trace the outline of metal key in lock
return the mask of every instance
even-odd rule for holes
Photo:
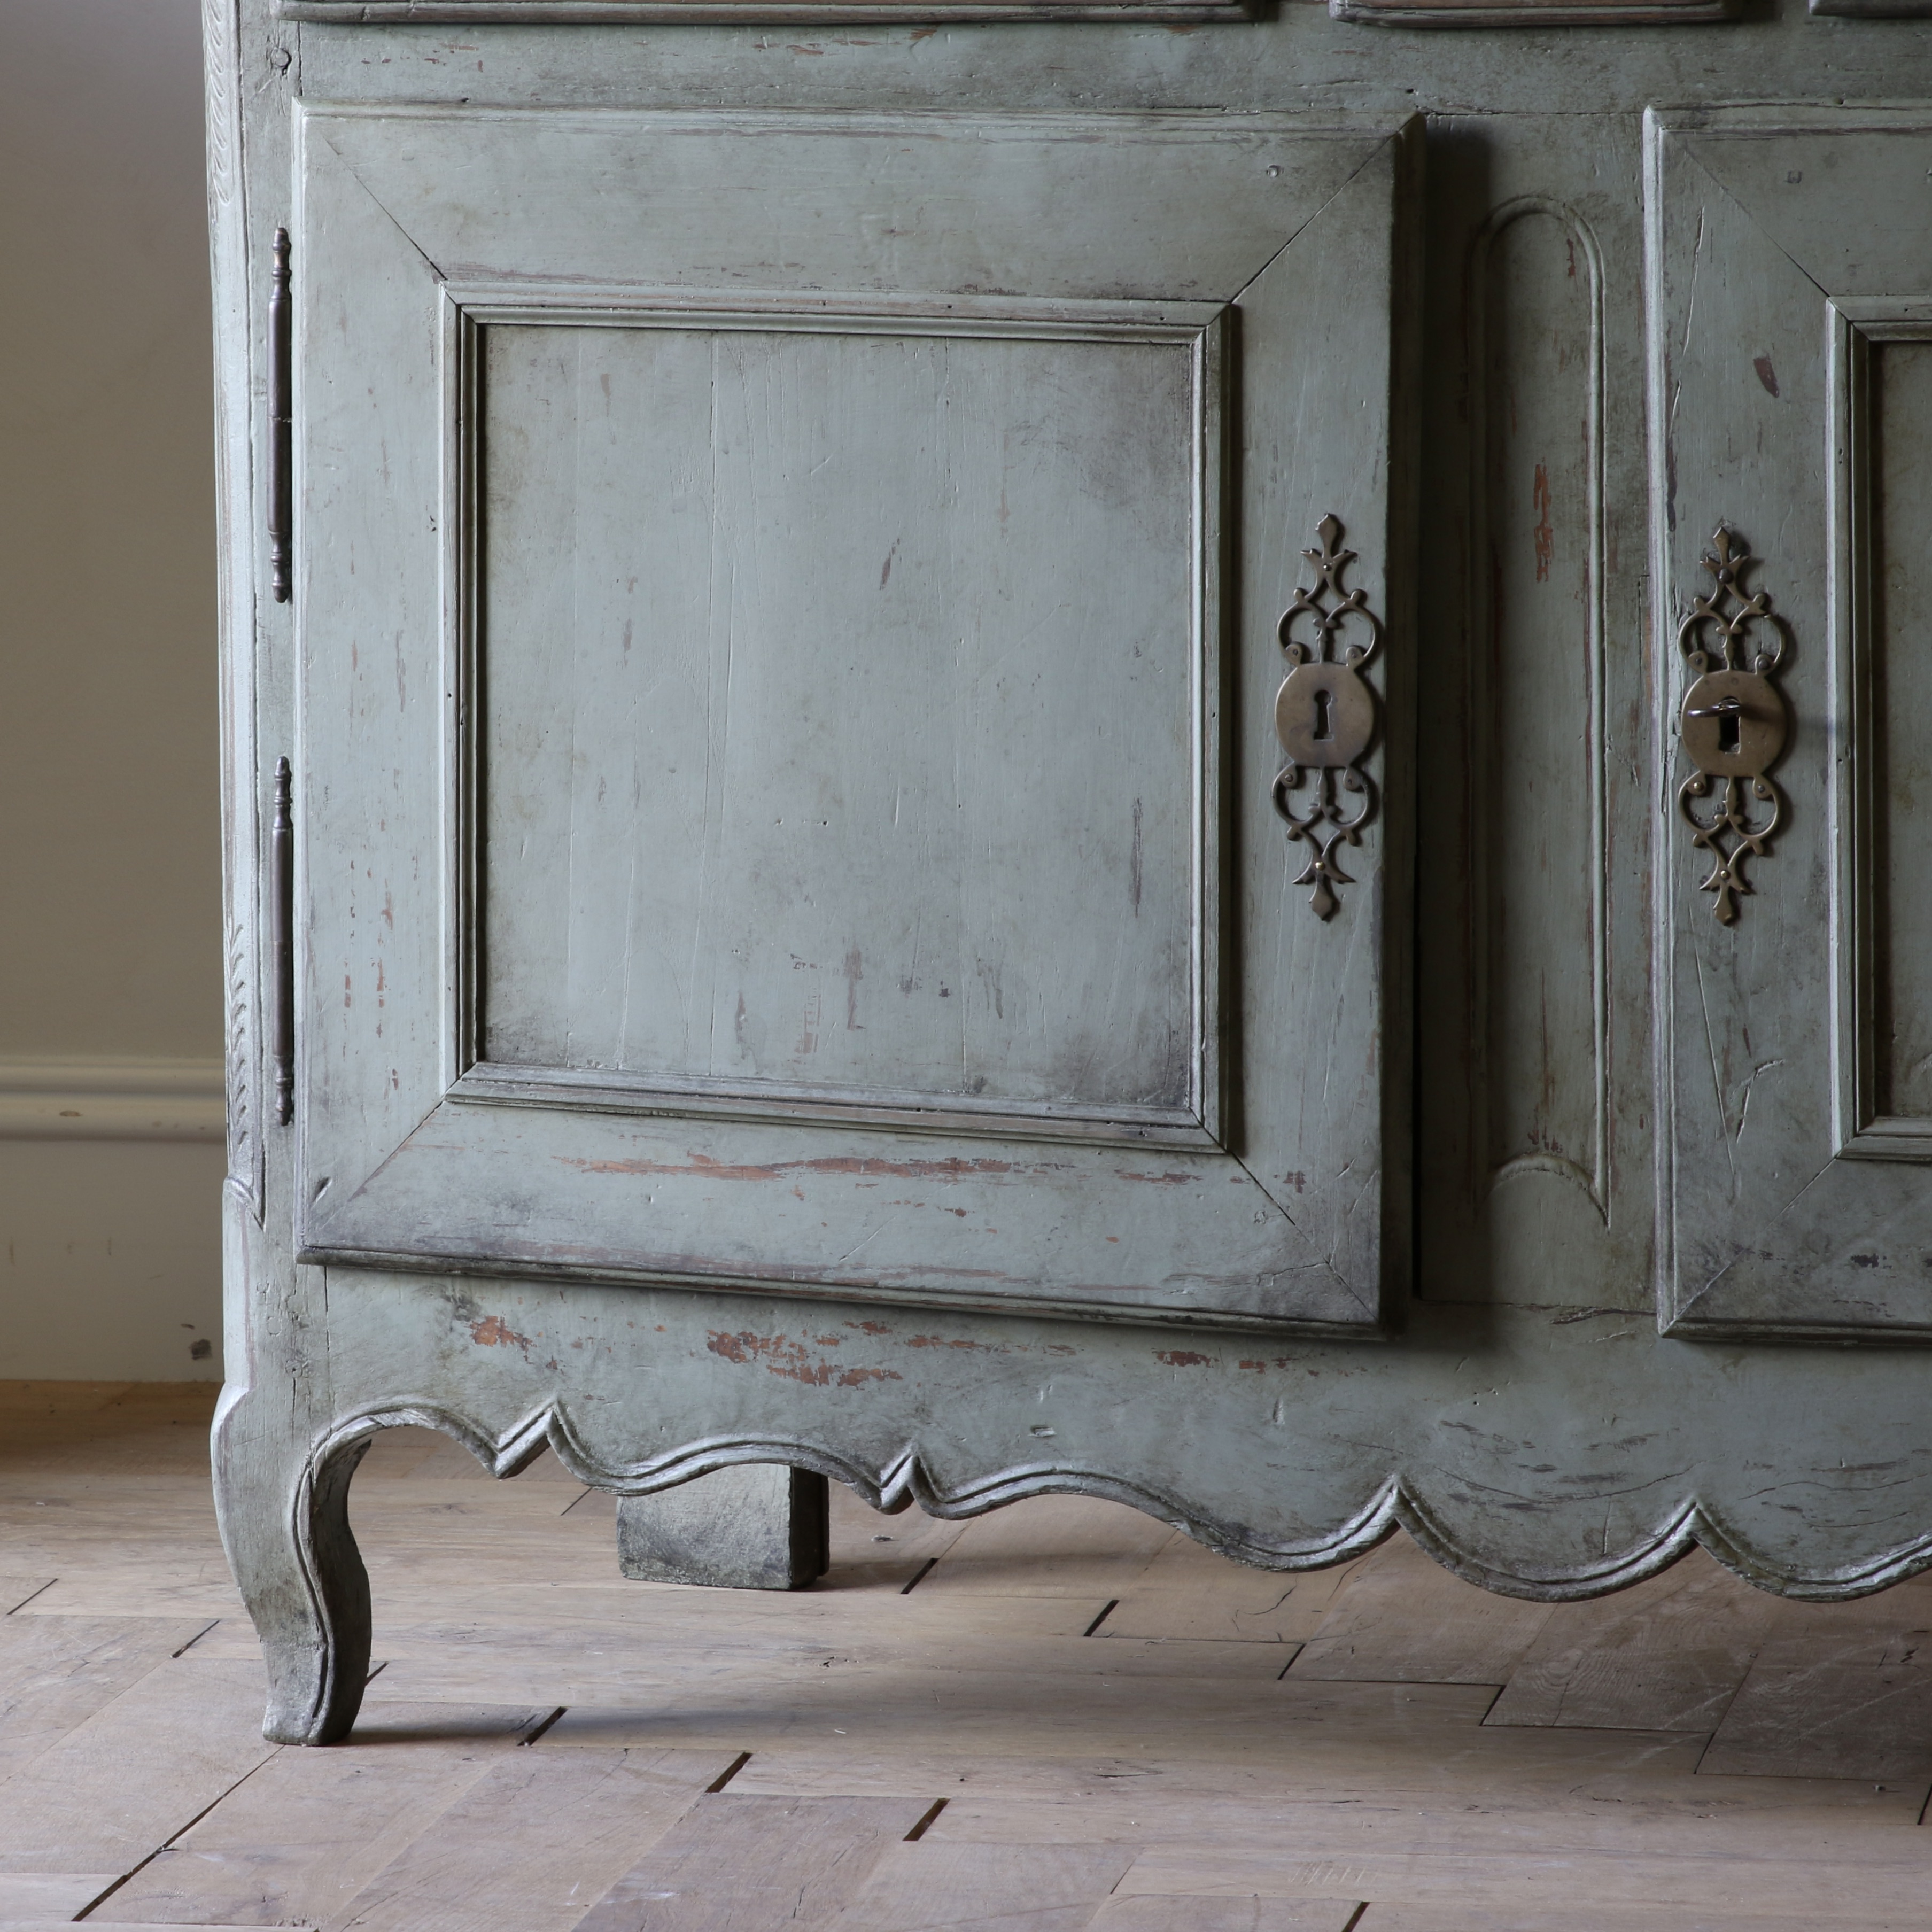
[[[1700,772],[1712,777],[1761,778],[1782,753],[1789,728],[1783,698],[1767,677],[1756,671],[1724,669],[1706,672],[1688,689],[1680,715],[1682,740],[1687,756]]]

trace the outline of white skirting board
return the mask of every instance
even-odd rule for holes
[[[217,1059],[0,1058],[0,1376],[6,1378],[166,1381],[219,1378],[220,1372],[220,1195],[224,1166],[222,1065]]]
[[[225,1129],[224,1074],[220,1060],[145,1058],[67,1059],[0,1057],[0,1139],[152,1140],[221,1142]]]

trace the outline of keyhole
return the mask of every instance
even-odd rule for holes
[[[1312,736],[1316,741],[1330,740],[1333,736],[1331,713],[1332,697],[1329,692],[1318,690],[1314,694],[1315,711],[1315,723]]]
[[[1739,750],[1740,743],[1741,710],[1730,708],[1720,712],[1718,718],[1718,748],[1720,753],[1736,753]]]

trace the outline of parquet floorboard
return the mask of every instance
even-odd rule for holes
[[[260,1738],[260,1656],[220,1557],[206,1484],[206,1386],[0,1384],[0,1929],[84,1922],[98,1928],[274,1924],[332,1932],[1932,1932],[1932,1580],[1844,1606],[1780,1604],[1699,1556],[1619,1597],[1555,1607],[1489,1598],[1447,1575],[1404,1538],[1336,1570],[1297,1577],[1240,1570],[1134,1512],[1077,1498],[1048,1498],[964,1523],[878,1516],[835,1490],[833,1572],[809,1592],[768,1595],[628,1583],[615,1572],[613,1504],[546,1456],[515,1484],[496,1485],[460,1447],[413,1430],[385,1432],[359,1472],[351,1504],[377,1602],[376,1674],[356,1734],[329,1751],[278,1750]]]

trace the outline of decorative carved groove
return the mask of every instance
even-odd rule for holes
[[[1606,792],[1603,268],[1591,226],[1567,203],[1532,194],[1493,208],[1472,243],[1466,290],[1472,431],[1470,517],[1468,699],[1472,871],[1478,902],[1468,1037],[1482,1045],[1468,1144],[1476,1198],[1528,1174],[1555,1176],[1576,1187],[1604,1224],[1609,1220],[1609,842]],[[1586,770],[1581,799],[1576,781],[1580,735]],[[1540,882],[1533,902],[1517,890],[1532,875]]]
[[[269,945],[272,1007],[273,1118],[277,1124],[286,1124],[292,1118],[294,1046],[294,997],[292,946],[293,839],[291,804],[292,772],[286,758],[277,761],[269,851]]]
[[[1748,856],[1762,856],[1782,818],[1783,796],[1767,774],[1784,748],[1789,724],[1783,697],[1770,680],[1784,658],[1784,633],[1762,590],[1746,596],[1742,580],[1746,566],[1758,560],[1735,544],[1735,534],[1720,525],[1702,562],[1716,581],[1713,592],[1695,596],[1677,635],[1694,680],[1681,702],[1680,731],[1686,754],[1696,768],[1678,790],[1679,808],[1693,830],[1693,845],[1709,853],[1712,865],[1700,890],[1714,892],[1714,915],[1727,926],[1738,917],[1737,897],[1753,890],[1743,871]],[[1694,806],[1722,781],[1722,805],[1708,821],[1699,819]],[[1770,808],[1762,822],[1754,818],[1742,789],[1748,778],[1754,799]],[[1706,625],[1714,626],[1720,642],[1714,653],[1701,642]],[[1772,649],[1754,648],[1759,626],[1768,626]]]
[[[1314,886],[1309,903],[1320,919],[1328,920],[1337,908],[1335,885],[1354,883],[1342,868],[1336,850],[1344,842],[1354,845],[1376,809],[1378,791],[1358,764],[1373,742],[1378,721],[1375,693],[1360,674],[1380,645],[1383,626],[1368,608],[1365,590],[1346,590],[1342,574],[1358,554],[1337,548],[1344,526],[1331,512],[1318,526],[1322,548],[1302,553],[1317,574],[1312,588],[1298,587],[1295,600],[1280,621],[1278,635],[1291,669],[1276,694],[1275,724],[1286,760],[1274,778],[1271,795],[1292,839],[1306,842],[1312,856],[1294,883]],[[1289,800],[1306,774],[1314,778],[1314,797],[1306,817],[1298,817]],[[1336,658],[1337,639],[1352,620],[1366,627],[1366,640],[1347,643]],[[1336,791],[1338,772],[1344,790],[1363,800],[1352,817]],[[1292,634],[1297,620],[1308,618],[1313,642],[1305,644]]]
[[[291,321],[290,311],[290,244],[287,230],[278,228],[274,232],[268,313],[269,352],[268,388],[269,449],[268,502],[272,592],[277,602],[288,602],[292,595],[292,529]]]

